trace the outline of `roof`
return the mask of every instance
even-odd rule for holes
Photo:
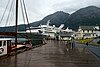
[[[95,26],[79,26],[80,29],[85,30],[95,30]]]
[[[0,38],[0,41],[2,41],[13,40],[11,38]]]

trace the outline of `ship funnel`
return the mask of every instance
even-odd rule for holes
[[[64,24],[61,24],[59,27],[59,29],[62,29],[64,26]]]
[[[50,22],[50,20],[47,21],[47,26],[49,26]]]

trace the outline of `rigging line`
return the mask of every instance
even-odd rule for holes
[[[27,21],[30,32],[31,34],[31,31],[29,23],[28,17],[26,9],[24,0],[23,0],[23,4],[24,8]]]
[[[12,7],[14,2],[14,0],[12,0],[12,1],[9,12],[7,18],[5,26],[7,25],[11,12]],[[3,30],[6,31],[6,30],[7,29]]]
[[[24,12],[23,8],[22,1],[20,0],[21,7],[22,15],[23,15],[23,19],[25,26],[25,31],[26,29],[25,18]]]
[[[7,25],[11,12],[12,7],[14,2],[14,0],[12,0],[12,1],[9,11],[6,22],[5,27]]]
[[[2,17],[1,16],[0,25],[5,15],[7,9],[10,2],[9,0],[8,1],[8,2],[5,9]]]
[[[14,14],[15,6],[15,0],[14,1],[11,12],[10,21],[12,22],[14,22],[15,18],[14,20],[15,12]],[[9,24],[7,25],[11,25],[9,21]]]

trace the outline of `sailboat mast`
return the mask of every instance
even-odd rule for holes
[[[16,0],[16,14],[15,18],[16,22],[15,20],[16,25],[15,30],[16,35],[15,38],[15,45],[17,48],[17,39],[18,27],[18,0]]]

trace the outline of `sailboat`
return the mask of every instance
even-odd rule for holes
[[[43,43],[43,40],[45,36],[44,36],[40,34],[35,34],[31,33],[31,30],[29,33],[23,32],[18,32],[18,10],[19,4],[19,0],[15,0],[16,1],[16,5],[15,16],[16,14],[15,19],[15,32],[0,32],[0,35],[7,36],[15,36],[15,43],[14,48],[12,48],[12,43],[11,45],[12,41],[12,38],[4,38],[0,39],[0,56],[7,54],[8,54],[13,50],[11,49],[17,49],[18,45],[18,35],[22,36],[27,40],[23,42],[23,45],[29,44],[32,48],[33,45],[35,45]],[[24,0],[21,1],[21,0],[20,1],[22,6],[22,2],[23,4],[22,12],[24,17],[26,17],[26,22],[27,20],[28,26],[29,26],[29,22],[26,9]],[[24,8],[25,11],[23,11]],[[15,1],[13,0],[11,0],[13,1]],[[5,12],[4,11],[4,13],[5,13]],[[24,13],[25,13],[25,14],[24,15]],[[4,15],[4,14],[3,13],[3,15]],[[25,20],[24,21],[25,23]],[[29,27],[29,28],[30,28],[31,27]]]

